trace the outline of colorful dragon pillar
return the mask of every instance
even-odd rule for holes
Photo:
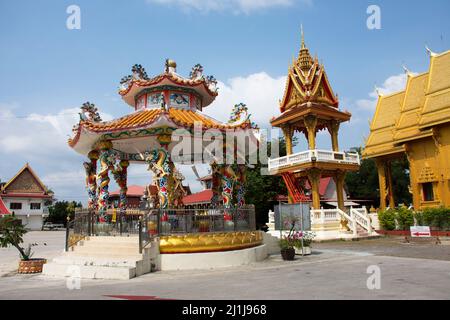
[[[222,171],[222,167],[220,166],[215,162],[214,161],[211,165],[212,185],[213,197],[212,195],[211,203],[214,207],[218,206],[220,201],[220,195]]]
[[[222,180],[222,194],[223,204],[225,209],[224,220],[227,221],[231,221],[232,219],[231,213],[229,209],[232,207],[232,202],[234,182],[236,178],[236,175],[234,171],[231,166],[232,165],[226,165],[223,167]]]
[[[169,204],[169,178],[171,171],[169,156],[167,150],[163,148],[159,148],[152,151],[153,152],[146,153],[145,157],[145,161],[149,164],[149,171],[151,171],[155,174],[153,178],[156,182],[158,188],[159,198],[159,206],[162,210],[168,208]]]
[[[119,203],[119,207],[121,218],[125,213],[127,205],[127,190],[128,192],[127,183],[127,170],[129,166],[129,162],[127,160],[123,160],[119,162],[118,166],[116,166],[112,172],[115,180],[120,188]]]
[[[97,166],[97,162],[99,155],[97,151],[92,151],[87,155],[91,162],[84,162],[84,166],[86,173],[86,185],[88,193],[88,210],[95,210],[97,207],[97,184],[96,180]]]
[[[237,184],[237,207],[243,207],[245,204],[246,182],[246,166],[244,165],[238,165]]]
[[[99,222],[106,222],[106,213],[108,204],[109,196],[109,185],[110,179],[108,174],[110,170],[113,170],[116,159],[116,153],[112,149],[112,143],[109,141],[101,141],[97,144],[100,154],[99,159],[101,167],[99,173],[97,174],[98,194],[98,202]]]

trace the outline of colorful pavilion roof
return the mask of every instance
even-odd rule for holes
[[[252,125],[250,120],[236,123],[222,123],[196,110],[169,108],[169,110],[157,109],[143,109],[115,120],[104,122],[96,122],[88,120],[80,121],[76,131],[75,137],[69,139],[69,145],[73,147],[78,141],[83,130],[93,133],[99,133],[103,134],[131,130],[136,130],[154,127],[159,125],[161,119],[164,119],[166,123],[172,123],[174,127],[193,128],[195,123],[201,124],[203,129],[235,130],[244,129],[250,129]]]
[[[406,90],[386,96],[380,95],[371,126],[371,132],[367,140],[363,156],[369,158],[404,152],[403,143],[434,135],[431,127],[444,123],[450,122],[450,51],[439,54],[431,53],[430,67],[428,72],[417,75],[408,74]]]
[[[127,104],[133,107],[135,106],[135,98],[138,93],[147,88],[158,87],[166,85],[173,85],[180,88],[185,88],[192,89],[198,93],[203,99],[203,107],[205,107],[212,103],[218,94],[216,86],[217,82],[213,76],[203,76],[203,67],[199,64],[193,67],[189,78],[186,78],[176,73],[176,62],[168,59],[167,58],[164,73],[157,75],[150,79],[144,69],[141,65],[135,65],[132,70],[133,74],[123,78],[121,82],[121,88],[119,89],[119,93]]]

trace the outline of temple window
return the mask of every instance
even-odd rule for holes
[[[10,203],[10,209],[13,210],[21,210],[22,208],[22,203]]]
[[[173,107],[178,108],[189,109],[190,107],[190,99],[188,94],[178,93],[174,92],[170,94],[170,106]]]
[[[423,197],[424,201],[434,201],[434,194],[433,187],[433,183],[423,183],[422,186],[423,193]]]
[[[151,109],[152,108],[157,108],[161,107],[164,97],[159,91],[158,93],[154,93],[150,94],[147,95],[147,108]]]
[[[31,203],[30,206],[30,210],[40,210],[41,208],[41,203]]]
[[[146,95],[144,94],[145,95],[141,95],[137,100],[136,105],[136,109],[139,110],[144,108],[145,106],[146,99]]]

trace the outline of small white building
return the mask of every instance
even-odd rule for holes
[[[52,202],[53,196],[27,163],[12,179],[1,187],[0,193],[0,197],[8,211],[16,217],[22,220],[23,225],[30,230],[41,230],[42,228],[44,219],[48,216],[48,207]]]

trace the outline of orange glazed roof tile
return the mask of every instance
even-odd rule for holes
[[[234,124],[224,124],[212,118],[197,111],[172,108],[167,111],[162,109],[147,109],[141,110],[130,115],[125,116],[121,118],[106,122],[80,121],[75,137],[69,140],[69,145],[74,146],[80,137],[81,129],[84,128],[91,132],[100,133],[115,132],[125,130],[130,130],[148,127],[154,123],[160,118],[164,116],[170,120],[176,125],[188,128],[193,127],[195,122],[201,122],[203,129],[211,129],[213,128],[221,130],[232,129],[246,129],[251,128],[251,122],[247,121],[242,123]]]

